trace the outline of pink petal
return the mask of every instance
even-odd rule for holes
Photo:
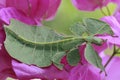
[[[99,53],[100,53],[106,49],[107,49],[108,46],[106,42],[105,42],[101,45],[97,45],[93,44],[93,46],[96,52],[97,51]]]
[[[50,2],[48,10],[46,11],[45,18],[47,20],[52,20],[54,18],[55,14],[58,9],[59,6],[61,2],[61,0],[50,0]]]
[[[120,37],[114,37],[107,35],[105,36],[99,36],[99,38],[106,40],[107,40],[108,45],[109,44],[113,44],[111,45],[115,44],[120,46]]]
[[[107,76],[105,78],[103,75],[103,79],[104,78],[107,80],[119,80],[120,78],[120,69],[119,71],[120,65],[120,57],[114,57],[109,64],[106,69],[107,73]],[[104,57],[107,58],[109,57]]]
[[[7,6],[5,5],[6,1],[7,0],[0,0],[0,8]]]
[[[37,78],[40,77],[40,78],[43,76],[41,76],[44,71],[45,70],[43,70],[39,68],[34,66],[30,66],[23,63],[20,63],[14,60],[12,60],[13,69],[14,69],[16,76],[17,74],[18,79],[26,80],[27,79]]]
[[[3,23],[0,19],[0,42],[2,45],[4,41],[6,36],[4,31],[3,24]]]
[[[48,8],[49,2],[49,0],[14,0],[10,1],[12,0],[7,0],[6,3],[6,7],[12,7],[21,12],[22,13],[23,13],[27,16],[31,17],[32,18],[37,18],[37,17],[41,18],[45,13]]]
[[[2,23],[0,20],[0,80],[6,80],[7,77],[14,77],[15,78],[16,77],[13,70],[12,71],[11,60],[12,58],[8,55],[7,51],[6,51],[3,43],[5,39],[5,34]]]
[[[120,5],[120,0],[111,0],[111,2],[113,2],[119,5],[118,6]]]
[[[101,80],[100,77],[101,76],[96,74],[98,74],[98,71],[95,71],[95,69],[93,66],[91,69],[91,65],[87,64],[81,65],[79,63],[79,65],[75,67],[71,70],[71,74],[70,75],[69,80]]]
[[[113,15],[120,24],[120,5],[119,5],[116,10],[114,14]],[[119,2],[119,4],[120,4],[120,3]]]
[[[72,0],[73,5],[75,6],[80,10],[89,11],[93,11],[97,8],[100,8],[107,5],[110,0]]]
[[[4,47],[3,45],[2,48],[0,51],[0,79],[2,80],[6,80],[7,77],[11,77],[16,78],[16,76],[12,68],[11,62],[12,58],[9,56]]]
[[[102,20],[109,24],[115,35],[120,36],[120,24],[114,16],[107,16],[109,17],[104,17],[100,20]]]
[[[120,57],[118,57],[114,56],[110,62],[105,69],[107,74],[107,76],[104,75],[104,73],[98,75],[101,75],[102,80],[119,80],[120,78],[120,71],[119,70],[120,66],[119,61],[120,63]],[[111,56],[104,55],[103,57],[102,55],[103,64],[105,64],[108,60],[110,57]]]
[[[3,21],[5,22],[3,23],[10,24],[10,19],[14,18],[23,22],[31,25],[33,25],[37,24],[35,25],[39,24],[39,21],[32,18],[26,16],[20,12],[19,13],[16,9],[12,8],[4,8],[0,9],[0,19]],[[19,15],[19,16],[18,17],[18,15]]]
[[[29,79],[39,78],[42,79],[46,79],[50,80],[57,79],[67,80],[68,76],[68,74],[65,70],[61,70],[63,71],[57,69],[56,67],[52,66],[45,68],[41,68],[31,65],[27,65],[23,63],[20,63],[13,60],[12,62],[13,68],[19,80],[20,79],[24,80]]]
[[[41,25],[41,20],[49,20],[53,19],[54,15],[55,17],[55,13],[56,13],[61,1],[62,0],[53,0],[55,1],[51,0],[11,0],[13,1],[9,0],[4,0],[0,1],[0,19],[4,21],[7,24],[9,24],[11,18],[13,18],[21,21],[30,25]]]

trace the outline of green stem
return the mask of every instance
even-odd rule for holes
[[[117,53],[113,53],[104,66],[105,69],[107,66],[116,54]]]
[[[107,66],[116,54],[118,53],[119,49],[119,47],[117,50],[115,45],[114,44],[114,48],[113,53],[104,66],[105,69]]]
[[[104,66],[104,68],[106,68],[113,58],[118,52],[120,50],[115,48],[117,47],[114,45],[114,48],[113,53]],[[102,73],[102,71],[99,72]]]

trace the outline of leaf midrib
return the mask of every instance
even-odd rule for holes
[[[58,40],[50,42],[38,42],[34,41],[36,42],[28,40],[23,37],[10,29],[6,27],[5,28],[5,29],[7,32],[8,33],[17,39],[21,42],[29,45],[29,44],[37,46],[42,45],[49,45],[56,44],[69,41],[76,40],[85,39],[82,37],[73,37],[66,39]]]

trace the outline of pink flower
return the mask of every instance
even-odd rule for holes
[[[114,33],[114,35],[119,36],[120,34],[120,26],[119,28],[120,24],[117,19],[113,16],[107,16],[109,17],[104,17],[100,20],[104,21],[109,24],[111,28]]]
[[[71,69],[70,74],[69,80],[119,80],[120,78],[120,71],[118,71],[120,66],[119,61],[120,63],[120,57],[114,57],[111,61],[107,66],[105,69],[107,74],[107,76],[105,76],[104,72],[100,74],[100,69],[97,68],[90,64],[86,61],[85,62],[85,58],[84,61],[82,61],[82,64],[79,64]],[[104,51],[103,53],[104,49],[108,48],[104,45],[102,47],[101,45],[98,49],[98,45],[97,48],[96,47],[94,44],[94,49],[95,47],[97,51],[99,49],[100,49],[100,47],[102,48],[103,47],[105,48],[98,51],[100,51],[99,54],[101,56],[104,66],[105,64],[108,60],[110,56],[104,55]],[[82,52],[81,54],[85,55],[84,54],[84,52],[85,46],[81,46],[79,49],[81,53]],[[83,59],[85,57],[83,56],[82,56]]]
[[[53,79],[54,77],[58,78],[62,78],[66,79],[66,77],[68,73],[63,70],[64,71],[59,71],[56,67],[52,66],[49,67],[44,69],[45,68],[41,68],[30,65],[30,66],[23,63],[18,62],[14,59],[10,57],[6,50],[5,51],[4,45],[3,43],[5,39],[5,35],[3,27],[3,23],[9,24],[11,18],[13,18],[21,21],[28,24],[33,25],[39,25],[41,24],[40,21],[45,20],[49,20],[53,19],[58,8],[60,4],[61,0],[11,0],[1,0],[0,3],[0,36],[0,64],[1,62],[0,69],[0,78],[1,80],[5,80],[7,77],[11,77],[19,79],[25,79],[40,78],[44,78]],[[61,77],[61,75],[52,76],[55,74],[51,74],[50,70],[51,71],[53,71],[57,73],[61,73],[65,75],[65,77]],[[49,75],[50,72],[51,76],[47,76]],[[35,73],[37,74],[34,74]]]
[[[111,0],[72,0],[73,5],[78,9],[80,10],[87,11],[93,11],[97,9],[98,8],[102,8],[102,7],[107,5],[110,1]]]
[[[12,68],[11,62],[12,58],[9,56],[4,47],[3,45],[2,48],[0,51],[0,79],[2,80],[6,80],[7,77],[11,77],[16,78],[16,76]]]
[[[101,80],[100,75],[98,75],[98,71],[95,70],[97,69],[89,64],[87,64],[81,65],[80,64],[76,66],[71,70],[71,73],[69,79],[70,80]]]
[[[71,69],[70,74],[69,80],[100,80],[100,75],[98,75],[98,71],[95,70],[98,68],[96,68],[87,62],[84,56],[85,47],[87,46],[83,45],[79,47],[79,51],[81,56],[81,64],[79,64]],[[98,51],[102,52],[100,51],[104,49],[101,49],[102,48],[104,47],[102,47],[100,49],[99,47],[100,50]],[[96,50],[97,48],[98,50],[98,46],[94,45],[94,47],[97,47]]]
[[[3,43],[5,39],[5,34],[4,30],[2,26],[3,26],[2,23],[2,21],[0,21],[0,78],[1,80],[5,80],[8,76],[11,77],[15,78],[15,74],[12,68],[11,61],[12,59],[8,54],[5,48]]]
[[[58,8],[60,4],[61,0],[11,0],[0,0],[0,64],[1,62],[0,69],[0,80],[6,80],[7,77],[10,77],[20,79],[25,79],[40,78],[44,78],[53,79],[54,77],[58,78],[62,78],[61,75],[62,74],[66,75],[65,76],[64,79],[66,79],[66,77],[68,74],[67,72],[63,70],[64,71],[59,71],[56,67],[52,66],[49,67],[44,69],[45,68],[41,68],[34,66],[30,65],[30,66],[26,64],[18,62],[9,55],[6,50],[3,43],[5,39],[5,33],[3,27],[3,23],[8,24],[10,23],[10,19],[13,18],[21,21],[30,25],[40,25],[42,20],[49,20],[53,19]],[[50,70],[51,71],[53,71],[57,73],[61,73],[60,75],[52,76],[55,74],[51,74]],[[51,76],[47,76],[49,75],[50,72]],[[35,73],[37,74],[34,74]]]
[[[67,80],[69,75],[69,73],[65,70],[64,69],[62,70],[57,69],[55,66],[51,65],[50,67],[42,68],[37,67],[32,65],[27,65],[23,63],[18,63],[18,62],[13,60],[12,63],[13,66],[12,66],[18,79],[23,80],[33,79],[36,78],[44,80],[48,79],[46,80],[52,80],[56,79],[63,80]]]
[[[9,0],[1,0],[0,3],[0,20],[4,21],[5,23],[9,24],[11,18],[14,18],[19,20],[25,23],[32,25],[40,25],[42,20],[46,19],[47,20],[52,19],[54,16],[60,4],[61,0],[51,0],[53,1],[49,0],[11,0],[13,1]]]
[[[107,76],[105,76],[104,72],[100,74],[100,72],[99,74],[100,70],[89,64],[82,64],[84,65],[79,64],[79,65],[74,67],[71,71],[71,73],[69,79],[70,80],[119,80],[120,78],[120,73],[119,68],[120,66],[119,61],[120,63],[120,58],[118,57],[114,57],[111,62],[107,65],[106,70]],[[103,63],[105,64],[109,57],[110,56],[102,56]]]
[[[111,0],[111,2],[116,3],[119,7],[120,5],[120,0]]]
[[[116,16],[107,16],[102,18],[101,20],[109,24],[111,29],[112,29],[112,30],[114,34],[113,36],[109,35],[101,35],[97,37],[104,39],[105,41],[106,39],[108,44],[113,44],[111,45],[116,44],[118,46],[120,46],[120,24],[118,16],[119,18],[118,14],[116,19]]]
[[[49,5],[48,9],[45,14],[44,19],[47,20],[52,20],[53,19],[58,8],[61,2],[61,0],[56,0],[52,1],[54,0],[49,0]]]
[[[107,75],[108,76],[103,76],[102,74],[102,78],[108,80],[119,80],[120,78],[120,73],[119,69],[120,65],[119,63],[120,61],[120,57],[114,57],[108,65],[106,69]],[[109,56],[107,56],[103,58],[104,61],[108,60]]]
[[[32,65],[28,65],[17,61],[9,56],[4,47],[4,45],[0,51],[1,55],[0,53],[0,64],[1,62],[0,69],[0,80],[6,80],[7,77],[11,77],[17,79],[24,80],[28,80],[36,78],[44,80],[48,79],[46,80],[52,80],[56,79],[63,80],[67,80],[69,75],[69,74],[65,69],[61,70],[57,69],[56,67],[52,65],[48,67],[44,68],[42,68]]]

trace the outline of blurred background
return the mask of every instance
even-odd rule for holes
[[[79,20],[80,21],[82,21],[83,18],[97,18],[98,19],[104,16],[101,12],[102,11],[98,10],[91,12],[80,11],[78,10],[72,5],[71,0],[62,0],[62,2],[54,19],[54,20],[47,22],[43,23],[46,25],[58,31],[59,32],[67,34],[70,34],[69,29],[70,26],[74,23]],[[111,13],[113,13],[116,7],[114,4],[110,3],[108,6],[110,10]],[[107,12],[106,8],[103,8],[104,12],[106,12],[107,14]]]

